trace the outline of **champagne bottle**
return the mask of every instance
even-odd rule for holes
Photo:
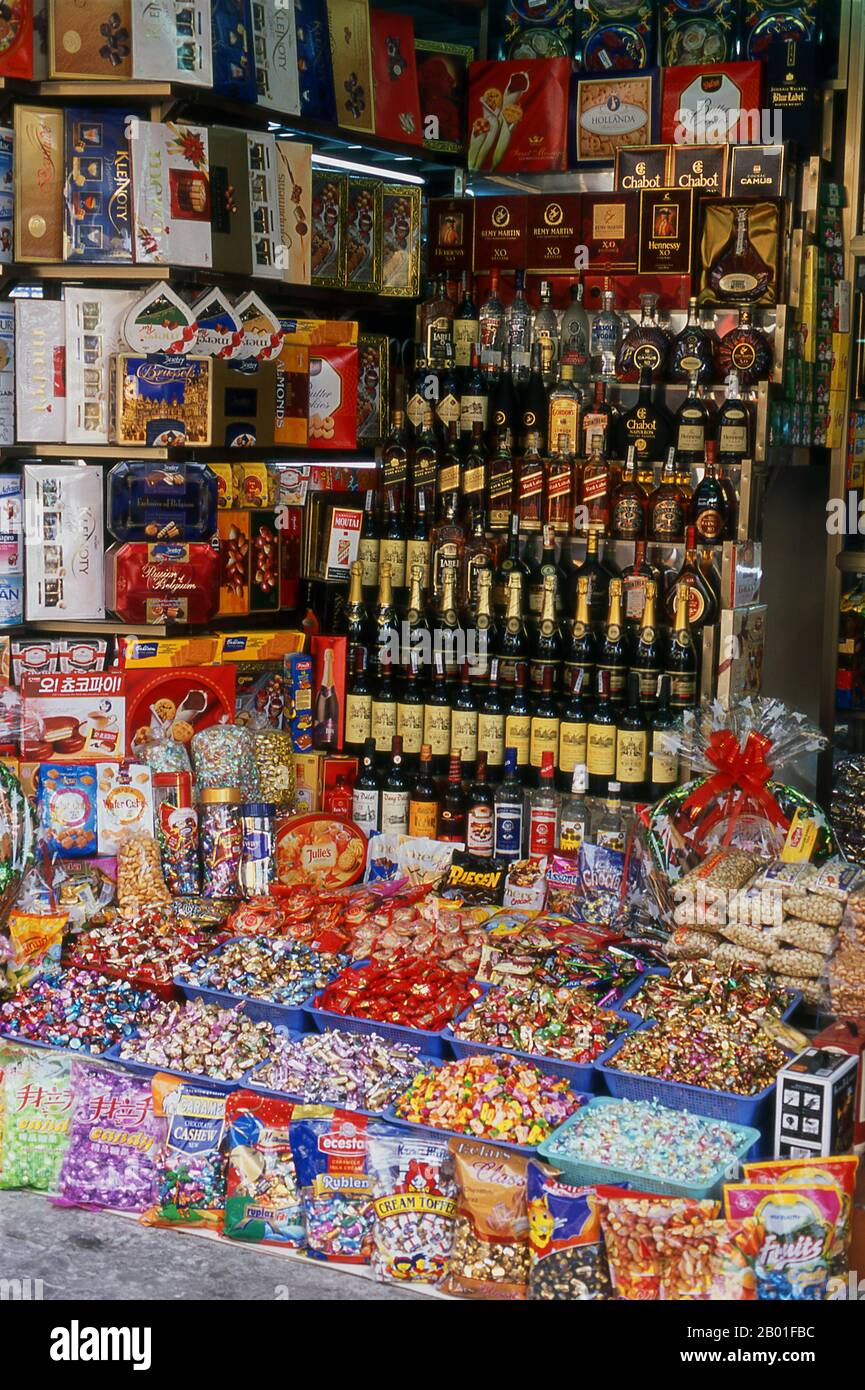
[[[589,611],[589,579],[586,575],[577,578],[577,600],[575,617],[572,629],[565,645],[564,656],[564,683],[566,691],[572,691],[579,681],[581,691],[591,692],[597,660],[597,648]]]
[[[423,739],[424,713],[424,697],[419,685],[418,676],[418,656],[412,652],[406,671],[406,676],[397,705],[397,732],[402,741],[404,761],[406,768],[410,769],[417,766]]]
[[[451,707],[450,697],[445,679],[443,655],[439,652],[434,655],[434,677],[431,689],[427,692],[424,711],[423,743],[430,745],[432,761],[432,771],[434,776],[442,776],[447,770],[450,751]]]
[[[657,622],[657,583],[653,580],[647,580],[645,588],[645,601],[642,619],[635,643],[631,669],[631,673],[637,677],[640,702],[643,709],[650,712],[654,708],[663,658],[661,637]]]
[[[346,657],[347,668],[352,671],[356,670],[356,654],[358,650],[365,650],[369,640],[369,615],[363,596],[363,564],[361,560],[355,560],[350,567],[350,585],[348,599],[341,611],[339,621],[334,627],[337,634],[347,638]]]
[[[380,669],[385,655],[392,661],[397,658],[400,650],[400,635],[395,607],[393,602],[392,571],[389,563],[385,562],[380,565],[378,599],[373,622],[373,638],[369,654],[369,665],[372,674],[377,674]]]
[[[501,682],[505,687],[514,685],[517,662],[525,662],[528,656],[528,641],[523,612],[523,580],[519,572],[513,570],[508,577],[507,603],[506,614],[499,633],[499,669]]]
[[[531,761],[531,711],[526,692],[526,670],[524,662],[520,661],[516,664],[514,685],[504,724],[504,746],[515,750],[517,771],[522,781],[526,781]]]
[[[667,656],[665,674],[670,677],[671,709],[678,711],[697,705],[697,655],[691,632],[689,615],[690,601],[690,584],[686,581],[678,590],[675,621]]]
[[[640,705],[640,682],[637,674],[631,673],[628,683],[628,705],[619,718],[616,745],[616,781],[620,784],[625,800],[644,801],[648,788],[649,737],[648,726]]]
[[[461,679],[459,687],[452,701],[451,716],[451,750],[459,749],[462,763],[462,776],[467,780],[474,776],[478,750],[478,709],[470,678],[470,669],[467,661],[461,666]]]
[[[336,752],[339,728],[339,703],[334,684],[333,667],[334,654],[332,647],[326,647],[323,656],[323,667],[321,683],[316,698],[314,710],[313,739],[313,747],[326,752]]]
[[[607,617],[598,647],[597,666],[598,672],[607,672],[609,699],[614,706],[625,704],[628,661],[628,646],[622,611],[622,584],[620,579],[611,579],[609,586],[609,605]]]
[[[550,691],[557,693],[559,675],[563,654],[563,639],[556,616],[556,581],[553,575],[547,574],[543,581],[543,595],[540,621],[530,643],[530,683],[532,691],[537,694],[546,689],[545,680],[548,671],[551,679]]]
[[[578,669],[574,684],[563,708],[559,730],[559,741],[557,762],[559,774],[557,782],[561,790],[566,791],[571,787],[574,770],[587,762],[588,717],[582,698],[583,672]]]
[[[494,782],[499,780],[504,761],[505,744],[504,740],[505,712],[502,697],[498,687],[498,659],[493,657],[490,664],[490,674],[489,683],[478,715],[478,751],[486,753],[489,780]]]

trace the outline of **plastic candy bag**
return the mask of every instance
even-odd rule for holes
[[[437,1283],[443,1278],[452,1244],[456,1206],[455,1187],[447,1141],[405,1133],[368,1136],[369,1164],[372,1192],[373,1271],[381,1281]]]
[[[458,1190],[456,1226],[447,1277],[447,1286],[450,1292],[468,1297],[487,1299],[521,1300],[526,1298],[529,1272],[529,1224],[526,1200],[526,1178],[528,1159],[516,1153],[485,1143],[453,1139],[450,1144]]]
[[[859,1159],[855,1154],[823,1158],[819,1157],[776,1160],[743,1165],[743,1177],[746,1182],[776,1185],[790,1183],[796,1186],[813,1182],[818,1184],[833,1183],[839,1188],[841,1195],[841,1211],[836,1224],[835,1237],[829,1252],[829,1274],[847,1274],[851,1236],[851,1220]]]
[[[835,1242],[837,1225],[842,1216],[843,1196],[837,1185],[805,1182],[800,1185],[745,1183],[726,1185],[724,1191],[725,1212],[729,1220],[742,1220],[753,1217],[759,1225],[759,1234],[750,1258],[755,1272],[758,1298],[762,1301],[825,1300],[829,1279],[829,1254]]]
[[[290,1123],[296,1107],[292,1102],[278,1100],[240,1089],[229,1096],[225,1111],[228,1130],[228,1157],[227,1190],[223,1235],[249,1243],[301,1249],[305,1242],[302,1210],[289,1138]]]
[[[606,1254],[601,1234],[598,1198],[594,1188],[570,1186],[533,1160],[528,1163],[527,1186],[527,1206],[529,1223],[530,1257],[528,1296],[530,1300],[604,1301],[613,1298]]]
[[[661,1297],[662,1267],[663,1253],[658,1238],[686,1231],[718,1216],[720,1204],[714,1201],[680,1197],[667,1197],[642,1194],[631,1194],[621,1197],[603,1197],[601,1219],[613,1290],[618,1298],[633,1301],[658,1301]]]
[[[44,1192],[55,1192],[60,1169],[69,1141],[73,1102],[70,1058],[52,1052],[0,1045],[0,1078],[2,1129],[0,1141],[0,1189],[28,1188]]]
[[[204,1226],[219,1230],[222,1225],[226,1191],[225,1118],[227,1095],[207,1085],[189,1083],[164,1073],[157,1073],[152,1080],[154,1108],[157,1116],[163,1122],[162,1141],[157,1159],[158,1193],[156,1204],[144,1217],[145,1224],[161,1226]]]
[[[144,1213],[157,1197],[157,1166],[161,1125],[154,1113],[151,1081],[114,1068],[78,1061],[71,1063],[74,1104],[69,1141],[58,1180],[58,1203]]]
[[[374,1123],[352,1112],[324,1106],[297,1106],[294,1111],[290,1128],[290,1140],[302,1204],[309,1256],[320,1260],[354,1264],[368,1264],[372,1247],[371,1181],[368,1163],[368,1132]],[[386,1135],[395,1132],[391,1127],[382,1125],[375,1132]]]

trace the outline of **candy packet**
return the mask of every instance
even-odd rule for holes
[[[48,1051],[23,1048],[4,1044],[0,1048],[0,1117],[3,1121],[0,1139],[0,1189],[27,1188],[44,1192],[55,1192],[60,1168],[69,1142],[73,1100],[70,1057]]]
[[[507,874],[507,864],[502,860],[483,858],[459,849],[454,849],[441,892],[442,897],[459,899],[464,902],[502,905]]]
[[[679,1228],[673,1227],[660,1233],[657,1241],[661,1262],[659,1298],[664,1301],[752,1301],[757,1299],[756,1279],[748,1257],[759,1247],[761,1236],[759,1223],[749,1218],[738,1224],[723,1220],[705,1221]]]
[[[142,1213],[152,1206],[157,1197],[157,1160],[162,1127],[155,1114],[150,1081],[119,1069],[77,1060],[72,1063],[71,1077],[74,1103],[68,1147],[63,1158],[55,1201],[59,1204]]]
[[[202,1226],[218,1230],[222,1227],[226,1189],[225,1118],[227,1095],[207,1085],[190,1083],[165,1073],[157,1073],[151,1081],[155,1115],[162,1121],[162,1140],[157,1158],[158,1194],[156,1204],[142,1218],[145,1224],[174,1227]]]
[[[368,1139],[370,1134],[388,1135],[395,1132],[392,1128],[351,1112],[327,1106],[296,1106],[290,1123],[290,1141],[302,1207],[309,1256],[320,1260],[354,1264],[369,1264],[372,1247],[372,1185],[368,1160]]]
[[[529,1160],[527,1176],[527,1202],[530,1258],[528,1296],[530,1300],[604,1301],[612,1297],[608,1264],[601,1232],[599,1200],[595,1188],[571,1186],[538,1162]]]
[[[380,1281],[439,1283],[444,1276],[452,1245],[456,1207],[453,1168],[447,1140],[405,1133],[382,1135],[371,1133],[368,1137],[368,1157],[372,1196],[372,1268]]]
[[[602,1197],[601,1202],[601,1221],[613,1290],[616,1297],[627,1300],[656,1301],[661,1298],[662,1256],[659,1240],[661,1234],[681,1233],[689,1228],[717,1218],[721,1205],[715,1201],[681,1197],[667,1197],[645,1194],[629,1194],[622,1197]]]
[[[472,1298],[511,1300],[522,1300],[527,1297],[529,1268],[529,1225],[526,1190],[527,1158],[493,1145],[473,1141],[452,1139],[450,1145],[458,1191],[456,1224],[448,1268],[446,1286],[450,1292]]]
[[[851,1222],[859,1159],[856,1154],[823,1158],[819,1157],[749,1163],[743,1164],[743,1177],[746,1182],[776,1185],[786,1183],[798,1186],[809,1183],[836,1185],[841,1193],[841,1207],[829,1256],[830,1274],[846,1274],[849,1263],[849,1251],[852,1232]]]
[[[291,1119],[296,1107],[292,1102],[263,1096],[242,1089],[229,1095],[226,1108],[228,1163],[223,1235],[232,1239],[257,1244],[302,1249],[305,1242],[302,1211],[289,1135]]]
[[[759,1233],[749,1256],[756,1277],[757,1295],[760,1301],[825,1300],[829,1279],[829,1255],[835,1242],[836,1227],[842,1215],[843,1194],[837,1185],[804,1181],[799,1185],[776,1183],[771,1185],[749,1182],[726,1185],[724,1191],[725,1212],[729,1220],[756,1219]]]

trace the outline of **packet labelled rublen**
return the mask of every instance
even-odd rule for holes
[[[29,464],[24,464],[25,534],[27,549],[26,620],[103,619],[105,615],[103,551],[103,470],[95,465]]]

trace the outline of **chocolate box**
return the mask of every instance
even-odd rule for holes
[[[134,204],[134,241],[136,262],[208,268],[212,265],[211,204],[207,128],[173,122],[165,123],[135,121],[131,140]]]
[[[8,13],[4,16],[3,31],[0,35],[0,77],[17,78],[30,79],[34,76],[33,65],[34,33],[32,0],[16,0],[16,3],[6,6]]]
[[[311,281],[314,285],[342,287],[345,283],[345,222],[348,192],[348,176],[325,170],[313,169],[311,178],[312,205]]]
[[[238,448],[264,447],[273,444],[276,413],[277,363],[249,361],[233,362],[215,358],[213,364],[213,416],[212,439],[215,447]]]
[[[326,4],[324,0],[294,0],[294,14],[298,67],[300,75],[300,107],[302,116],[333,123],[336,119],[336,107]]]
[[[369,7],[366,0],[326,0],[334,92],[336,99],[336,121],[342,127],[369,134],[375,133],[375,120]]]
[[[105,553],[107,606],[124,622],[153,625],[168,623],[208,623],[217,612],[220,556],[218,550],[212,543],[198,542],[189,544],[171,541],[158,543],[124,542],[111,545]]]
[[[474,50],[464,45],[415,38],[415,51],[424,147],[442,152],[459,153],[465,148],[467,124],[468,70],[474,56]]]
[[[539,172],[564,169],[567,164],[568,132],[568,102],[571,62],[565,58],[523,60],[518,62],[475,62],[469,68],[468,146],[468,169],[479,172]]]
[[[219,602],[218,611],[220,616],[242,615],[250,612],[250,574],[251,552],[250,544],[251,514],[249,510],[227,509],[219,510],[217,519],[220,544]]]
[[[273,135],[247,131],[248,177],[250,209],[251,259],[252,275],[282,280],[284,257],[283,251],[276,144]]]
[[[309,447],[323,449],[355,449],[357,445],[357,408],[358,348],[353,345],[320,345],[309,353]]]
[[[14,303],[17,367],[15,374],[17,437],[20,441],[57,442],[65,441],[65,315],[63,302],[54,300],[17,299]]]
[[[127,314],[139,297],[136,291],[112,290],[67,286],[65,292],[65,355],[66,403],[65,438],[69,443],[108,444],[110,437],[111,366],[123,340],[122,327]]]
[[[312,145],[280,140],[276,144],[278,193],[281,230],[279,249],[282,255],[281,273],[287,282],[297,284],[309,284],[311,279],[312,219]]]
[[[378,132],[392,132],[395,139],[420,146],[422,138],[418,80],[415,56],[414,22],[411,15],[401,15],[390,10],[370,9],[374,87],[375,125]]]
[[[254,103],[257,97],[252,24],[251,0],[211,0],[211,12],[213,87],[215,91],[236,101]]]
[[[108,760],[126,757],[126,675],[122,670],[102,673],[25,675],[22,682],[22,758],[49,761]]]
[[[358,399],[357,434],[358,445],[378,443],[384,439],[388,431],[389,369],[388,338],[382,335],[362,334],[359,341]]]
[[[28,621],[41,620],[102,619],[105,615],[105,594],[103,568],[103,469],[97,465],[24,463],[25,533],[27,546],[26,615]]]
[[[250,518],[250,613],[277,611],[281,605],[279,588],[280,574],[279,534],[276,510],[251,510]]]
[[[475,200],[474,222],[473,265],[475,272],[489,270],[497,266],[510,270],[524,268],[526,263],[528,222],[528,197],[524,195],[502,197],[486,197]]]
[[[130,138],[138,123],[136,113],[108,107],[89,109],[74,107],[65,109],[64,260],[73,263],[131,263],[133,255],[132,165]]]
[[[276,362],[275,414],[274,421],[274,443],[304,447],[308,441],[309,419],[309,346],[284,341]]]
[[[657,71],[652,70],[627,76],[614,73],[597,77],[578,76],[575,85],[572,121],[572,156],[577,163],[614,162],[619,147],[642,145],[650,146],[657,138]]]
[[[49,76],[53,79],[72,78],[105,81],[130,79],[133,75],[131,34],[133,0],[54,0],[49,7],[50,29],[48,51]]]
[[[348,288],[377,294],[381,286],[382,185],[380,180],[351,177],[348,182],[348,188],[345,217],[345,283]]]
[[[381,228],[381,292],[384,296],[417,298],[420,288],[421,190],[417,185],[388,184],[382,185]]]
[[[582,242],[588,250],[588,264],[592,271],[603,270],[635,269],[637,262],[639,211],[639,202],[637,193],[618,192],[614,193],[594,193],[582,195]]]
[[[588,72],[633,71],[644,68],[654,61],[654,34],[656,23],[653,0],[630,0],[612,5],[605,0],[582,0],[575,8],[581,31],[579,43],[583,69]]]
[[[292,115],[300,115],[300,81],[293,6],[276,3],[261,3],[255,0],[251,8],[253,47],[258,102],[271,110]]]
[[[433,198],[428,200],[426,247],[428,269],[431,273],[442,272],[460,272],[469,261],[473,246],[473,227],[475,198]]]
[[[14,314],[11,307],[5,309],[0,306],[0,446],[15,444],[15,402],[14,393],[15,357]]]
[[[581,194],[566,194],[553,197],[537,196],[527,198],[527,236],[526,261],[529,272],[546,275],[565,274],[573,275],[577,267],[578,251],[581,245]]]
[[[131,670],[125,673],[126,689],[126,729],[128,746],[157,733],[188,745],[194,734],[219,722],[233,722],[235,709],[236,677],[234,667],[218,665],[207,667],[195,665],[174,667],[169,670]]]
[[[14,256],[14,154],[15,134],[13,130],[0,128],[0,265],[12,263]]]
[[[116,358],[113,405],[114,433],[117,442],[155,447],[183,444],[207,446],[211,441],[212,386],[211,359],[189,357],[184,359],[135,357],[120,353]]]
[[[134,4],[132,14],[132,50],[133,76],[140,80],[180,82],[186,85],[209,87],[213,84],[212,57],[212,42],[209,0],[184,0],[181,6],[173,0],[147,0],[147,4]]]
[[[661,110],[661,138],[674,145],[695,144],[743,143],[753,138],[754,122],[759,132],[762,103],[762,65],[757,61],[671,67],[664,70]]]
[[[212,254],[214,269],[240,274],[250,274],[252,268],[251,249],[250,194],[247,136],[245,131],[223,126],[210,126],[209,131]]]
[[[63,258],[64,117],[61,109],[42,110],[36,107],[15,105],[13,113],[17,147],[14,175],[15,259],[20,262],[44,261],[61,262]]]
[[[691,190],[675,189],[644,189],[638,193],[639,206],[638,261],[637,269],[640,274],[665,274],[684,275],[690,272],[693,237],[694,194]]]
[[[108,528],[115,540],[144,542],[175,541],[211,541],[216,531],[217,487],[216,477],[206,464],[190,460],[167,463],[149,459],[119,462],[109,471],[107,488]]]
[[[683,5],[677,0],[661,0],[661,43],[659,61],[668,67],[684,64],[708,64],[729,61],[735,54],[737,38],[737,0],[710,0],[709,4]]]

